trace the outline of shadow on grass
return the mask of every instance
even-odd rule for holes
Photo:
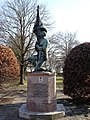
[[[62,99],[57,99],[57,103],[62,104],[64,105],[66,112],[66,117],[70,116],[74,117],[72,116],[80,115],[84,115],[85,117],[89,116],[87,115],[90,114],[90,109],[88,109],[90,105],[90,101],[86,101],[86,103],[84,100],[84,103],[81,103],[77,101],[73,101],[75,100],[68,98],[64,99],[66,98]],[[0,105],[0,118],[4,118],[2,117],[6,118],[1,120],[25,120],[21,118],[20,119],[18,112],[19,109],[21,105],[25,103],[26,102],[20,102],[22,103],[8,104]]]
[[[18,111],[21,105],[25,103],[17,103],[15,104],[8,104],[0,105],[0,120],[23,120],[25,119],[21,119],[19,116]]]
[[[81,100],[76,100],[69,98],[63,98],[65,99],[61,98],[63,99],[57,99],[57,103],[62,104],[64,105],[66,112],[66,116],[70,116],[83,115],[86,117],[88,117],[88,116],[90,113],[90,100],[83,100],[79,101]]]

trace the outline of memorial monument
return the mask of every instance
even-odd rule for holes
[[[19,112],[19,116],[26,119],[33,120],[59,120],[59,118],[65,115],[65,110],[62,104],[57,104],[56,91],[56,76],[55,72],[53,72],[47,69],[42,67],[43,63],[48,59],[48,53],[47,51],[48,43],[47,39],[43,38],[46,36],[47,31],[45,27],[43,27],[43,25],[40,19],[39,14],[39,6],[37,6],[37,15],[36,22],[34,26],[33,31],[35,34],[37,38],[36,44],[35,45],[35,49],[38,55],[29,57],[28,61],[32,63],[33,64],[35,68],[33,72],[28,74],[27,94],[27,100],[26,104],[24,104],[20,107]]]

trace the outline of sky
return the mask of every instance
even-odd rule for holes
[[[42,3],[47,5],[47,8],[51,14],[53,22],[54,21],[55,21],[54,25],[54,29],[53,27],[52,31],[48,31],[48,33],[53,34],[53,33],[62,32],[69,32],[76,33],[77,35],[77,41],[78,39],[81,43],[86,42],[90,42],[90,0],[38,0],[38,3],[42,4]],[[4,0],[0,0],[0,4],[3,3]]]
[[[86,42],[90,42],[90,0],[39,0],[39,2],[47,5],[47,9],[48,9],[52,16],[52,19],[55,21],[53,31],[52,29],[52,33],[61,32],[68,32],[77,33],[77,40],[78,40],[82,43]]]

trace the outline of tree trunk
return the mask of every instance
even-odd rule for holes
[[[21,63],[20,68],[20,80],[19,84],[24,84],[24,67]]]
[[[20,80],[19,84],[24,84],[24,55],[22,53],[21,57],[20,70]]]

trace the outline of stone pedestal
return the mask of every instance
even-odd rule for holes
[[[27,100],[26,104],[23,104],[19,109],[19,117],[30,120],[58,120],[65,115],[65,109],[63,105],[64,104],[57,104],[56,93],[56,77],[54,73],[46,72],[35,72],[33,73],[29,73],[28,77],[27,94]]]
[[[56,90],[56,77],[54,73],[46,72],[38,72],[36,73],[31,73],[28,78],[27,94],[27,106],[28,110],[29,110],[33,112],[52,112],[56,110],[57,108]]]

